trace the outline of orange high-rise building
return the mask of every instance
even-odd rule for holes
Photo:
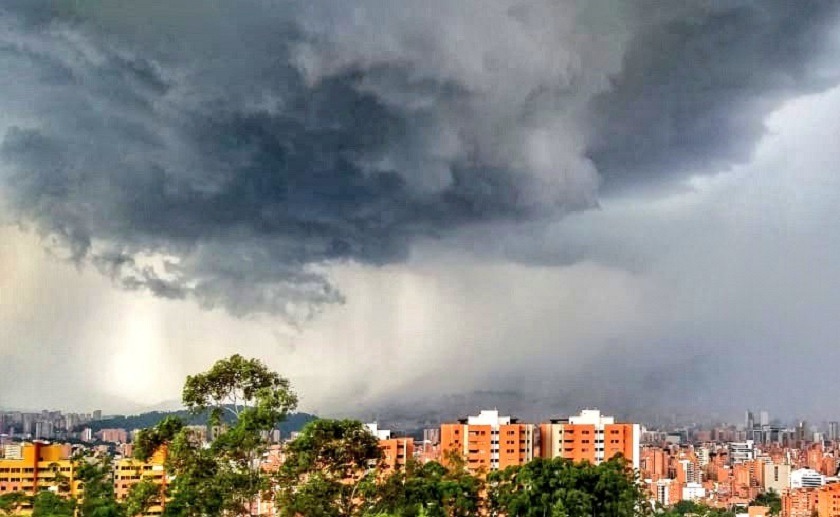
[[[638,424],[624,423],[616,423],[613,417],[603,416],[598,409],[589,409],[567,419],[555,420],[540,425],[541,446],[540,455],[544,458],[564,458],[576,461],[587,461],[595,465],[621,454],[637,471],[640,466],[640,428]]]
[[[840,517],[840,483],[833,483],[821,487],[818,491],[818,499],[817,503],[818,515],[820,517]]]
[[[455,424],[442,424],[441,429],[441,449],[444,463],[448,461],[448,455],[455,453],[463,457],[469,470],[475,473],[504,469],[509,466],[525,464],[534,458],[534,452],[539,442],[539,430],[532,424],[519,423],[510,417],[499,415],[498,410],[483,411],[477,416],[471,416]]]

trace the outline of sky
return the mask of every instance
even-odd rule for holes
[[[562,414],[587,406],[629,416],[681,412],[735,419],[749,408],[787,417],[840,418],[840,401],[833,396],[840,330],[840,233],[835,227],[840,190],[836,136],[840,131],[840,8],[835,1],[655,0],[357,0],[147,0],[7,0],[0,4],[0,311],[0,407],[132,412],[177,402],[184,377],[233,352],[259,358],[292,380],[306,410],[327,414],[373,414],[391,411],[476,411],[482,403],[520,414]]]

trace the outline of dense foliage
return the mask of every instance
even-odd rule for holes
[[[76,500],[63,498],[49,491],[42,491],[33,497],[32,506],[32,517],[74,517],[76,508]]]
[[[19,512],[22,506],[26,503],[28,499],[24,493],[20,492],[9,493],[0,495],[0,514],[7,516],[13,515]]]
[[[681,501],[659,514],[662,517],[681,517],[685,516],[696,517],[735,517],[736,512],[730,510],[715,508],[691,501]]]
[[[393,472],[364,494],[369,500],[368,514],[398,517],[466,517],[478,514],[481,503],[481,494],[485,484],[481,479],[468,473],[463,462],[454,459],[448,462],[448,467],[436,462],[425,463],[409,462],[404,471]]]
[[[363,493],[370,491],[370,486],[375,484],[377,471],[381,458],[381,452],[377,438],[370,433],[361,422],[349,420],[316,420],[305,427],[297,438],[288,445],[285,462],[277,474],[277,502],[280,515],[286,517],[301,515],[316,517],[348,516],[357,515],[360,508],[366,503]]]
[[[120,517],[125,515],[124,509],[116,502],[113,479],[113,467],[109,457],[105,456],[101,458],[78,458],[77,476],[84,491],[84,497],[78,502],[78,514],[83,517]]]
[[[596,466],[588,463],[576,464],[566,459],[536,459],[526,464],[491,473],[488,477],[488,504],[491,515],[531,517],[551,516],[560,517],[588,517],[595,516],[630,517],[638,515],[642,509],[641,504],[644,498],[640,488],[631,474],[632,471],[623,458],[615,458]]]
[[[750,506],[765,506],[770,508],[770,514],[775,516],[781,514],[782,506],[780,495],[775,490],[769,490],[768,492],[760,494],[755,500],[750,503]]]

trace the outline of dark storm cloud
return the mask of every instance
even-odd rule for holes
[[[472,164],[453,164],[453,181],[446,189],[428,195],[411,191],[397,171],[360,166],[362,160],[374,160],[386,147],[399,146],[411,123],[404,114],[357,88],[362,73],[350,70],[307,87],[297,71],[281,62],[272,72],[271,83],[282,107],[252,109],[200,90],[189,107],[167,103],[174,86],[156,63],[133,54],[108,50],[91,35],[80,41],[69,36],[83,27],[54,24],[11,27],[0,50],[9,69],[19,71],[23,86],[7,85],[18,110],[37,119],[35,127],[12,126],[5,134],[1,157],[15,169],[5,183],[18,215],[67,247],[73,259],[90,261],[129,289],[147,288],[158,295],[179,298],[192,295],[208,306],[222,305],[239,314],[253,311],[288,312],[287,302],[306,303],[309,309],[341,299],[321,275],[306,270],[309,265],[344,259],[383,264],[404,258],[410,239],[474,220],[523,216],[531,209],[516,196],[519,185],[510,171],[486,169]],[[163,267],[138,265],[137,254],[159,254],[167,258]]]
[[[640,25],[631,14],[625,21],[631,37],[620,72],[602,63],[620,62],[621,37],[591,68],[586,60],[591,46],[587,31],[604,27],[560,23],[583,8],[576,2],[493,2],[484,10],[502,19],[498,39],[466,9],[428,17],[407,35],[404,21],[372,0],[360,4],[381,27],[359,27],[346,5],[325,0],[312,5],[178,1],[168,3],[80,2],[74,9],[47,1],[6,3],[0,19],[0,65],[8,73],[0,80],[3,135],[4,193],[18,220],[35,228],[78,263],[91,263],[127,289],[144,289],[169,298],[190,298],[240,314],[267,312],[301,318],[342,298],[319,268],[338,260],[382,264],[403,260],[416,240],[475,223],[528,220],[593,207],[597,182],[586,149],[606,175],[606,184],[634,183],[642,176],[695,168],[700,159],[728,163],[745,157],[761,131],[761,115],[788,96],[825,86],[827,82],[804,69],[818,49],[831,9],[827,1],[795,9],[785,2],[743,3],[732,9],[688,9]],[[613,88],[593,101],[599,121],[596,142],[586,142],[578,111],[600,91],[597,79],[616,73]],[[602,9],[599,20],[618,10],[612,2],[596,2]],[[437,41],[452,34],[465,40],[451,48]],[[386,41],[370,42],[374,32]]]
[[[631,41],[625,54],[622,71],[612,79],[612,88],[594,99],[595,136],[588,151],[604,178],[606,189],[661,186],[663,182],[672,184],[690,174],[718,171],[749,160],[756,142],[765,133],[764,118],[785,100],[807,93],[822,91],[837,83],[840,73],[836,64],[825,61],[826,51],[837,46],[838,3],[828,0],[797,2],[775,0],[709,3],[698,9],[687,9],[674,18],[647,25]]]

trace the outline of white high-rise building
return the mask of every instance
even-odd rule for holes
[[[812,469],[803,468],[792,471],[790,475],[790,488],[815,488],[820,487],[826,484],[825,476]]]

